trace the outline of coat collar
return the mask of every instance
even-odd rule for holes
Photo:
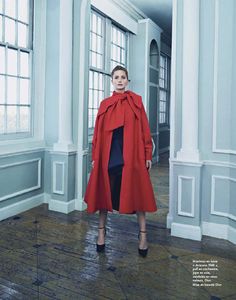
[[[140,96],[129,90],[128,90],[123,93],[118,93],[114,91],[113,92],[112,96],[111,96],[107,98],[102,101],[97,115],[98,116],[106,112],[109,107],[117,104],[120,100],[124,100],[127,99],[131,107],[138,118],[139,118],[139,114],[137,112],[137,108],[141,110],[142,103],[141,96]],[[136,109],[135,106],[137,107]]]

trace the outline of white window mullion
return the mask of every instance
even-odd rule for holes
[[[21,73],[20,66],[20,51],[18,48],[17,55],[17,94],[16,92],[17,98],[17,106],[16,119],[17,117],[16,124],[16,130],[19,131],[20,131],[20,122],[19,118],[20,118],[19,114],[20,114],[19,108],[20,102],[20,82],[19,77]]]

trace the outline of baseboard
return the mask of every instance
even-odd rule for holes
[[[44,203],[48,204],[50,202],[51,196],[50,194],[46,193],[44,193]]]
[[[16,203],[12,204],[2,208],[0,208],[0,221],[21,213],[40,205],[44,203],[44,193],[37,195],[20,201]]]
[[[158,151],[159,155],[164,153],[168,152],[170,147],[168,145],[167,147],[159,149]]]
[[[68,202],[56,200],[54,199],[49,199],[48,202],[48,209],[51,210],[67,214],[75,210],[75,199],[68,201]]]
[[[236,244],[236,229],[226,224],[221,224],[209,222],[202,222],[202,231],[203,235],[211,236],[212,237],[224,239],[229,241],[233,243],[234,244]]]
[[[173,217],[172,214],[171,216],[169,212],[167,215],[167,219],[166,223],[167,221],[166,225],[168,229],[169,228],[170,230],[171,226],[171,225],[173,221]]]
[[[184,224],[177,223],[173,222],[171,225],[171,236],[174,236],[182,238],[194,240],[201,241],[202,235],[201,228],[200,226],[196,226]]]
[[[79,211],[83,211],[87,208],[87,204],[85,203],[83,199],[76,199],[75,204],[75,209]]]

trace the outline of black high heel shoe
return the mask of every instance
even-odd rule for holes
[[[143,256],[141,257],[146,257],[148,252],[148,248],[142,249],[138,248],[139,255]],[[140,239],[140,232],[144,233],[148,233],[145,231],[140,230],[138,235],[138,239]]]
[[[105,243],[103,244],[96,244],[97,248],[97,252],[101,252],[104,251],[105,247]],[[106,235],[106,227],[104,226],[105,227],[100,227],[97,229],[104,229],[104,238]]]

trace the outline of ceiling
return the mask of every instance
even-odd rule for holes
[[[172,25],[172,0],[128,0],[139,9],[148,17],[151,19],[165,31],[165,33],[163,33],[170,36],[168,37],[171,37]]]

